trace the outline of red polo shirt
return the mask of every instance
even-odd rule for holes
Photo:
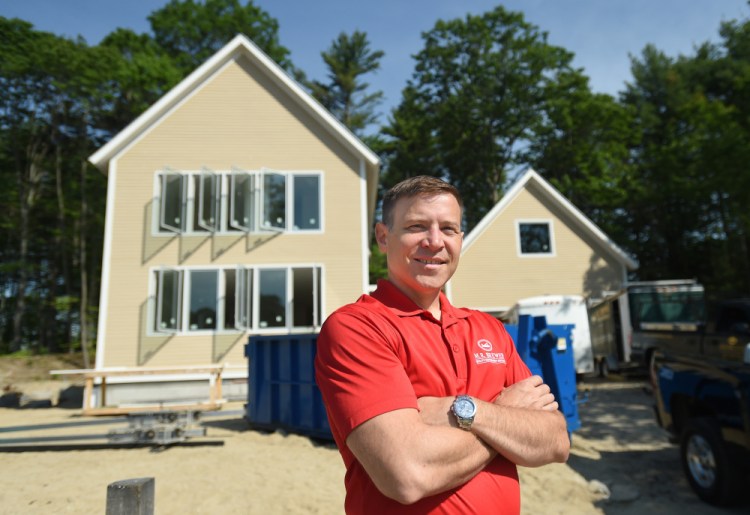
[[[452,307],[446,297],[441,293],[441,320],[437,320],[427,311],[421,309],[391,283],[381,280],[375,292],[337,310],[324,323],[317,341],[316,380],[322,393],[333,435],[346,466],[346,512],[350,514],[481,513],[520,513],[520,493],[515,465],[499,455],[481,472],[467,483],[453,490],[429,497],[408,507],[382,495],[346,445],[348,434],[360,424],[380,414],[402,408],[418,408],[417,399],[423,396],[451,396],[466,394],[491,402],[505,387],[531,375],[517,353],[511,339],[500,322],[486,313]]]

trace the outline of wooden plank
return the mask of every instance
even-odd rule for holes
[[[83,375],[85,382],[83,405],[83,415],[104,415],[125,414],[135,411],[150,411],[164,409],[171,409],[173,405],[158,404],[141,407],[121,407],[113,408],[107,407],[107,379],[115,376],[124,377],[130,376],[194,374],[199,373],[208,374],[209,390],[209,403],[182,405],[189,409],[218,409],[225,401],[222,397],[222,372],[228,367],[221,365],[202,366],[134,368],[53,370],[49,373],[56,375]],[[101,381],[99,407],[95,406],[93,401],[94,381],[98,377]]]
[[[107,377],[137,375],[180,374],[203,373],[215,373],[224,369],[224,366],[187,366],[185,367],[161,367],[143,368],[111,369],[86,369],[54,370],[50,371],[50,375],[80,375],[84,377]]]
[[[214,402],[187,404],[170,404],[148,405],[117,407],[94,407],[82,410],[82,415],[89,416],[100,416],[123,415],[140,412],[174,411],[178,410],[193,411],[212,411],[220,409],[226,401],[218,401]]]

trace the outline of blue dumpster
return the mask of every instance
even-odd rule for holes
[[[317,334],[304,334],[300,335],[252,336],[245,348],[245,356],[248,360],[249,368],[248,403],[246,407],[246,418],[253,427],[270,430],[283,429],[310,436],[331,439],[331,432],[322,398],[314,378],[314,362]]]
[[[331,432],[321,394],[315,382],[314,367],[317,334],[252,336],[245,347],[245,355],[248,360],[248,403],[246,409],[246,418],[253,427],[270,430],[283,429],[313,437],[332,439]],[[549,386],[567,420],[569,433],[580,427],[576,399],[576,384],[571,335],[572,325],[546,325],[546,318],[521,315],[518,325],[506,325],[522,359],[534,374],[540,375]]]
[[[574,360],[571,335],[574,325],[547,325],[545,316],[533,317],[529,315],[520,315],[518,325],[505,325],[506,329],[514,341],[520,356],[532,373],[542,377],[554,395],[566,420],[569,434],[581,427],[578,409],[575,364]]]

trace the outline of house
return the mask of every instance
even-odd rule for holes
[[[529,169],[515,182],[504,196],[464,239],[460,266],[445,290],[455,305],[471,307],[500,316],[519,299],[549,294],[570,295],[581,295],[589,298],[602,296],[604,292],[618,290],[626,283],[628,272],[637,269],[638,263],[618,246],[591,221],[534,170]]]
[[[306,333],[316,330],[328,314],[341,305],[352,301],[368,289],[368,243],[373,224],[380,159],[306,92],[248,38],[238,35],[89,158],[92,163],[108,175],[108,182],[102,281],[95,371],[114,372],[107,382],[107,402],[114,404],[159,402],[205,396],[206,367],[223,365],[224,395],[241,397],[246,390],[247,362],[242,351],[248,335]]]

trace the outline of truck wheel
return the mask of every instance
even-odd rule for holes
[[[607,378],[609,375],[609,367],[606,359],[602,358],[599,362],[598,368],[599,370],[599,377],[603,378]]]
[[[717,425],[712,419],[693,419],[688,421],[682,435],[680,444],[680,455],[683,468],[690,485],[697,495],[704,501],[717,506],[724,506],[736,503],[739,499],[742,488],[743,475],[731,460]]]

